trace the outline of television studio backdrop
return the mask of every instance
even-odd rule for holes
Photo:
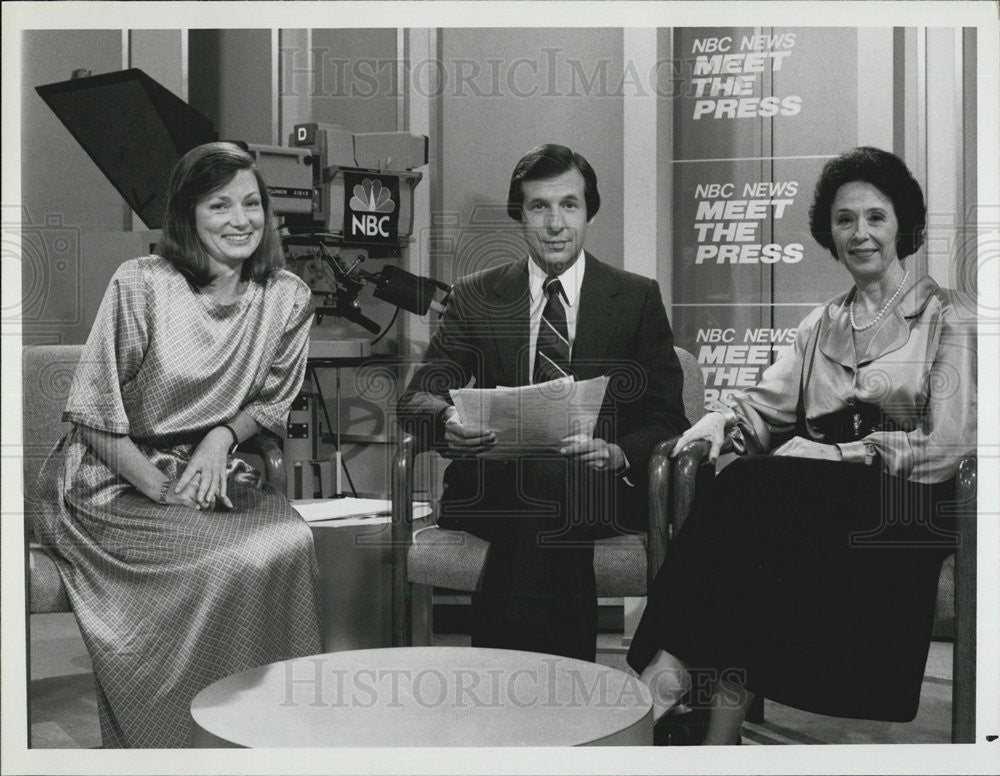
[[[510,259],[525,249],[504,208],[510,172],[522,154],[541,142],[563,143],[586,156],[598,174],[603,205],[588,234],[587,248],[606,262],[659,280],[677,344],[699,357],[706,379],[706,400],[755,382],[761,372],[793,339],[795,326],[808,310],[844,289],[844,274],[808,233],[808,207],[823,162],[857,144],[882,147],[903,156],[928,195],[928,240],[915,257],[915,271],[975,297],[977,31],[972,28],[843,28],[726,27],[670,28],[34,30],[24,33],[22,72],[22,209],[3,218],[22,227],[23,340],[25,344],[83,343],[110,277],[121,262],[149,252],[156,240],[169,170],[188,148],[215,138],[241,142],[258,157],[283,227],[289,266],[312,286],[316,308],[307,387],[294,406],[284,443],[290,498],[387,493],[394,424],[391,409],[460,276]],[[417,492],[433,493],[439,470],[417,470]]]

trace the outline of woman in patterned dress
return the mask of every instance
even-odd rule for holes
[[[976,451],[976,370],[974,328],[951,291],[940,288],[930,276],[916,277],[902,263],[921,246],[926,213],[922,191],[900,158],[879,149],[860,146],[824,165],[809,218],[812,235],[850,273],[852,289],[814,310],[799,324],[793,348],[765,371],[758,385],[708,406],[709,413],[677,440],[675,454],[693,440],[708,440],[712,463],[726,444],[741,452],[772,453],[741,456],[718,473],[700,472],[694,505],[651,589],[648,604],[630,648],[628,662],[652,688],[656,707],[665,712],[692,686],[689,705],[709,709],[705,744],[737,744],[740,727],[755,693],[818,714],[907,722],[916,715],[929,643],[941,562],[954,550],[954,476],[962,458]]]
[[[56,561],[94,665],[103,744],[107,747],[183,747],[190,743],[189,702],[208,683],[249,667],[320,652],[315,558],[310,530],[276,490],[257,487],[258,473],[232,454],[236,445],[264,428],[278,434],[303,380],[311,316],[310,289],[285,268],[265,186],[248,153],[229,143],[210,143],[186,153],[173,171],[159,253],[122,263],[108,287],[79,363],[63,418],[74,425],[45,461],[37,486],[40,536],[57,554]]]

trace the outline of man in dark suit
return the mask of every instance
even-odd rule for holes
[[[405,429],[452,460],[445,473],[439,526],[466,530],[491,542],[481,592],[473,596],[473,645],[537,651],[595,660],[597,613],[592,540],[646,527],[647,460],[654,444],[687,429],[682,403],[682,372],[674,351],[671,331],[656,281],[612,268],[583,251],[586,234],[600,205],[596,176],[586,159],[563,146],[543,145],[530,152],[516,165],[509,188],[508,214],[521,225],[527,255],[511,255],[512,262],[460,279],[420,366],[399,402],[399,419]],[[447,394],[451,388],[517,386],[547,381],[565,374],[582,380],[607,374],[609,382],[593,437],[568,436],[558,451],[512,459],[480,458],[496,441],[492,430],[463,427]]]

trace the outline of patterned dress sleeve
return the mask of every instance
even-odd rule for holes
[[[138,261],[128,261],[121,265],[114,275],[105,293],[76,371],[62,420],[115,434],[129,434],[130,422],[123,405],[122,388],[136,375],[148,346],[147,289],[144,274]]]
[[[243,407],[244,411],[263,427],[278,435],[282,435],[291,404],[301,388],[306,370],[307,348],[312,316],[311,293],[308,286],[296,278],[294,303],[279,342],[275,357],[269,368],[261,390]]]

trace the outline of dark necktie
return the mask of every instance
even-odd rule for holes
[[[568,332],[565,310],[561,301],[562,287],[558,277],[548,276],[543,284],[543,290],[548,298],[540,320],[537,341],[533,377],[535,384],[571,375],[570,368]]]

